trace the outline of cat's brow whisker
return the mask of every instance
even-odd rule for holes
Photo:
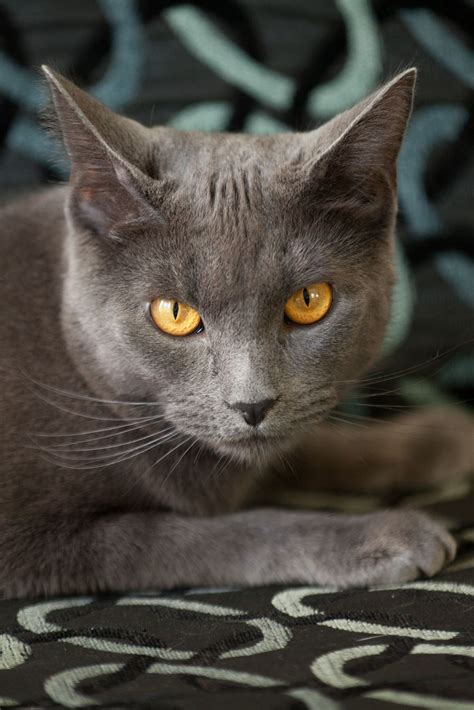
[[[114,455],[114,460],[108,462],[103,464],[98,463],[91,466],[87,465],[72,464],[68,464],[60,460],[43,456],[40,453],[39,456],[50,463],[55,464],[63,468],[75,470],[95,470],[112,466],[134,458],[155,448],[159,445],[176,438],[179,434],[175,432],[168,435],[166,439],[155,442],[147,443],[146,448],[140,447],[136,448],[141,450],[132,449],[133,453],[129,452],[121,452],[127,454],[126,456],[120,456]],[[98,459],[101,461],[104,459]]]

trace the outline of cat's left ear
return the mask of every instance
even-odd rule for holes
[[[150,144],[146,133],[147,129],[135,122],[112,112],[98,101],[49,67],[42,66],[50,88],[60,133],[71,161],[71,173],[70,177],[71,193],[69,209],[74,224],[102,236],[115,237],[114,230],[115,225],[133,222],[152,212],[147,196],[153,190],[157,190],[158,182],[145,173],[150,156]]]
[[[412,109],[417,70],[412,68],[400,74],[353,108],[339,115],[319,128],[303,135],[300,151],[300,168],[305,176],[305,182],[321,190],[321,197],[327,196],[330,201],[352,196],[351,203],[356,204],[358,195],[362,203],[375,205],[380,198],[396,194],[396,162]]]

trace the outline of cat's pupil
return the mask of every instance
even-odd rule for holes
[[[178,302],[174,302],[173,309],[173,316],[175,320],[177,319],[179,311],[179,306]]]
[[[308,291],[307,288],[304,288],[303,291],[303,297],[306,304],[309,308],[310,302],[310,296]]]

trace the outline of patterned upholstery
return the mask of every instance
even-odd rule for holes
[[[448,521],[460,541],[460,557],[439,577],[385,589],[338,591],[312,587],[269,588],[222,590],[185,590],[172,593],[0,602],[0,707],[36,708],[59,705],[64,707],[155,708],[174,710],[268,709],[321,710],[412,707],[469,710],[474,706],[474,498],[464,485],[455,485],[434,493],[403,499],[402,506],[422,506]],[[370,496],[343,501],[326,497],[319,501],[320,506],[368,511],[380,503]]]
[[[409,270],[399,292],[391,352],[381,365],[393,394],[365,400],[361,390],[346,407],[344,415],[361,424],[367,416],[389,416],[394,407],[473,399],[474,389],[473,338],[474,278],[472,226],[474,58],[467,44],[474,22],[474,4],[468,0],[447,3],[441,0],[203,0],[184,4],[170,0],[21,0],[0,0],[0,200],[4,202],[30,188],[65,177],[68,168],[57,161],[54,144],[37,122],[45,94],[34,68],[46,61],[73,78],[107,104],[148,124],[165,122],[183,128],[261,132],[310,127],[359,100],[383,78],[413,63],[421,69],[416,105],[400,161],[400,237]],[[426,505],[447,520],[461,542],[461,555],[441,577],[390,590],[337,592],[318,589],[195,590],[139,596],[0,603],[0,707],[50,707],[225,708],[361,708],[417,707],[466,709],[474,707],[474,499],[467,485],[447,486],[433,494],[401,499],[400,505]],[[364,510],[381,503],[373,498],[325,498],[314,501],[322,508]]]

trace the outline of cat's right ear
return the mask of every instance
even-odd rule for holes
[[[145,171],[150,151],[145,128],[133,121],[117,115],[61,75],[44,65],[42,69],[50,88],[60,133],[71,161],[71,197],[69,205],[70,214],[76,225],[103,236],[114,236],[114,226],[134,222],[153,210],[147,199],[150,189],[156,189],[157,183]]]
[[[396,186],[396,165],[398,155],[411,113],[417,69],[411,68],[392,79],[354,107],[340,114],[316,130],[300,135],[296,163],[296,174],[303,191],[316,203],[335,209],[349,211],[354,215],[388,214],[388,207],[395,204]]]

